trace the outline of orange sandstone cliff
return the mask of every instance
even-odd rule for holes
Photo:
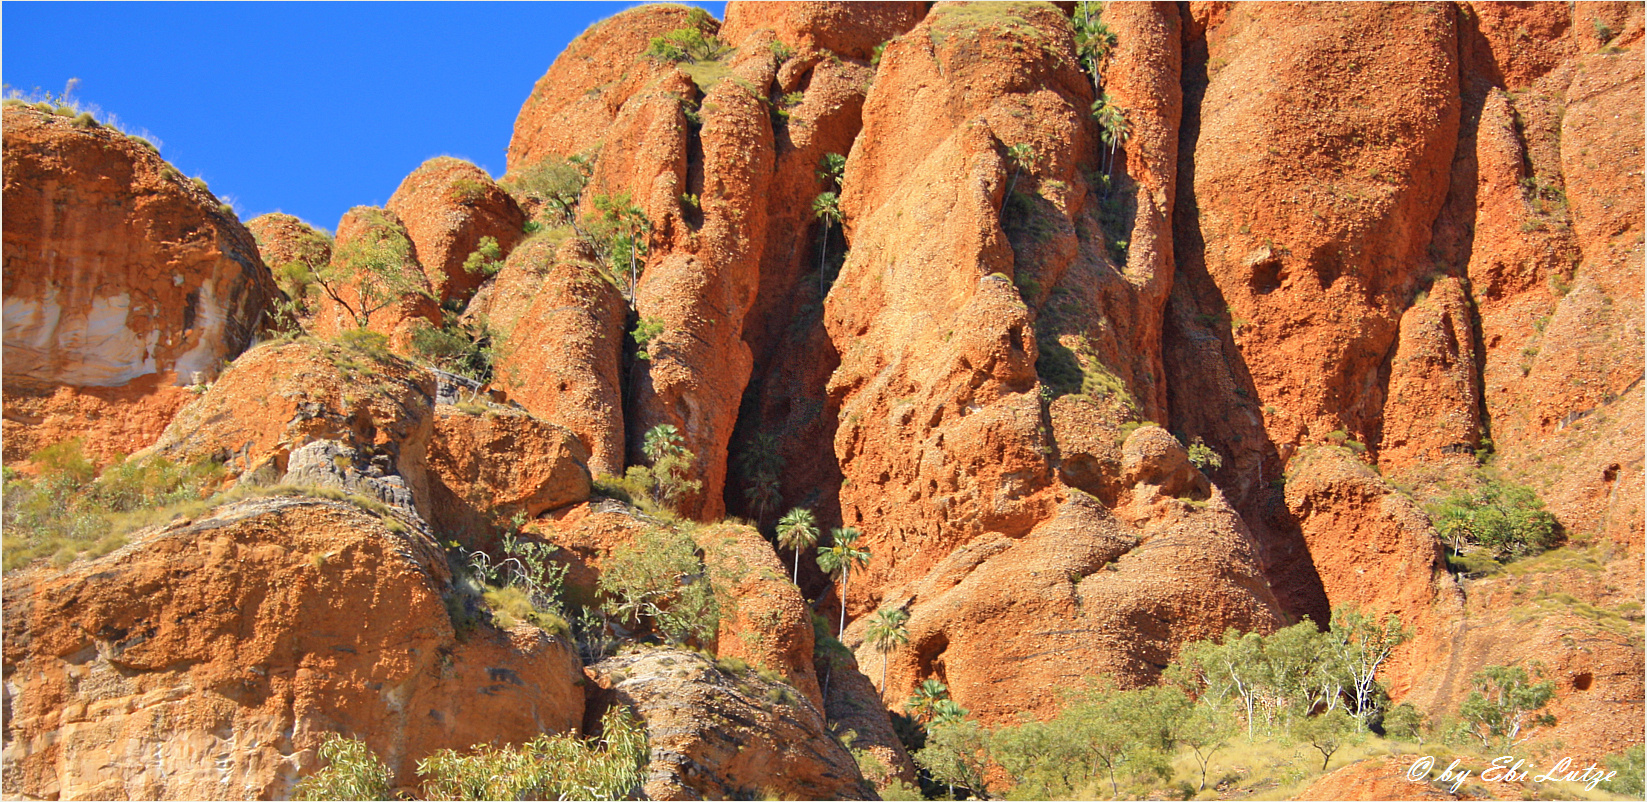
[[[1064,689],[1102,678],[1127,689],[1155,684],[1185,644],[1236,630],[1266,632],[1349,605],[1399,619],[1411,634],[1379,676],[1391,698],[1436,717],[1455,714],[1483,666],[1542,663],[1556,684],[1555,724],[1535,737],[1597,758],[1643,743],[1643,11],[1638,4],[1113,3],[1101,12],[1116,41],[1096,75],[1080,60],[1069,3],[731,3],[724,22],[682,6],[641,6],[594,25],[558,55],[521,105],[500,179],[457,159],[433,159],[406,177],[385,208],[351,209],[331,244],[294,218],[268,214],[245,227],[138,141],[20,105],[5,108],[5,457],[9,466],[54,442],[81,436],[90,452],[220,462],[226,494],[99,557],[6,575],[6,793],[38,797],[280,796],[316,764],[315,746],[330,730],[366,740],[410,789],[417,759],[437,750],[590,728],[611,704],[634,708],[653,738],[643,791],[652,798],[872,796],[851,746],[908,781],[916,775],[893,715],[930,678],[987,728],[1057,713]],[[660,528],[684,534],[710,585],[721,617],[693,650],[590,647],[641,636],[621,625],[571,632],[486,617],[468,560],[501,558],[504,536],[555,547],[569,604],[595,609],[614,562]],[[1532,489],[1555,517],[1568,552],[1484,576],[1453,559],[1425,504],[1489,475]],[[405,288],[365,320],[387,345],[354,334],[370,287],[303,290],[288,265],[335,266],[388,242]],[[855,527],[871,558],[843,584],[771,538],[779,515],[795,506],[814,510],[827,547],[835,527]],[[485,332],[479,378],[432,370],[418,330]],[[1329,775],[1303,793],[1370,798],[1400,792],[1390,758]],[[656,430],[674,426],[694,488],[660,509]],[[908,645],[882,652],[868,637],[873,615],[904,612]],[[673,61],[648,50],[667,34],[713,46]],[[1093,116],[1094,105],[1125,111],[1124,139]]]

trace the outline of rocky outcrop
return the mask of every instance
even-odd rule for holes
[[[849,625],[845,640],[875,677],[883,660],[888,660],[886,686],[880,693],[888,708],[901,704],[922,680],[935,677],[949,685],[951,697],[989,726],[1013,723],[1022,712],[1052,714],[1063,704],[1052,689],[1070,686],[1084,676],[1100,673],[1128,686],[1150,684],[1186,642],[1217,637],[1227,628],[1266,631],[1280,625],[1280,613],[1258,567],[1254,545],[1239,516],[1187,461],[1182,447],[1160,428],[1144,427],[1128,438],[1123,465],[1129,486],[1113,509],[1074,489],[1051,518],[1019,538],[990,532],[963,545],[917,579],[876,589],[883,606],[908,610],[909,645],[884,658],[863,642],[865,615]]]
[[[247,222],[246,227],[256,240],[263,262],[273,270],[294,262],[302,265],[309,271],[321,269],[330,261],[332,250],[330,238],[295,216],[276,212],[258,216]]]
[[[301,484],[336,483],[353,493],[363,488],[386,503],[413,506],[425,521],[429,519],[428,450],[434,426],[434,377],[392,357],[375,356],[349,347],[308,340],[263,346],[246,354],[204,395],[180,413],[153,448],[151,453],[184,463],[208,457],[222,462],[230,474],[253,484],[278,485],[293,470],[292,456],[302,448],[326,442],[337,452],[322,460],[319,451],[306,452],[307,459],[299,460]]]
[[[1205,85],[1197,99],[1198,126],[1184,156],[1192,165],[1180,190],[1180,211],[1193,214],[1179,233],[1179,265],[1207,282],[1194,287],[1200,313],[1224,329],[1210,334],[1231,343],[1262,416],[1268,438],[1239,437],[1230,425],[1207,420],[1206,440],[1234,458],[1240,472],[1253,477],[1265,444],[1323,442],[1332,432],[1375,445],[1388,395],[1380,380],[1381,367],[1399,337],[1402,314],[1420,287],[1432,227],[1441,209],[1459,124],[1456,28],[1451,8],[1236,6],[1203,21]],[[1300,114],[1301,92],[1313,98]],[[1284,29],[1287,37],[1270,37],[1265,32]]]
[[[517,411],[493,407],[478,413],[445,404],[435,407],[434,425],[428,448],[432,525],[447,538],[458,537],[472,545],[517,520],[530,520],[549,510],[584,501],[589,497],[591,479],[586,448],[570,431]]]
[[[697,652],[668,649],[644,649],[605,659],[586,670],[596,687],[591,714],[611,704],[630,705],[646,723],[652,753],[643,790],[650,799],[722,799],[761,796],[815,799],[875,799],[848,751],[830,734],[818,710],[785,695],[786,689],[751,672],[725,673]]]
[[[771,46],[791,49],[790,57],[779,62],[771,95],[781,114],[774,115],[775,161],[767,194],[768,232],[760,258],[759,289],[745,321],[743,338],[751,350],[753,366],[745,408],[731,446],[734,465],[769,445],[785,467],[779,474],[781,499],[763,523],[793,505],[832,511],[841,475],[832,459],[819,459],[831,452],[836,422],[823,403],[824,389],[839,359],[822,323],[822,298],[846,248],[838,226],[831,226],[827,249],[813,209],[814,198],[837,187],[817,175],[821,161],[828,153],[846,157],[861,127],[863,102],[876,73],[870,62],[877,46],[907,32],[926,11],[921,3],[871,3],[852,6],[811,2],[747,3],[729,3],[722,33],[729,41],[774,42]],[[752,519],[759,517],[747,502],[754,476],[730,474],[725,495],[729,509]]]
[[[689,8],[662,4],[631,9],[595,24],[568,45],[534,87],[518,115],[508,151],[508,173],[514,174],[547,158],[561,158],[593,152],[607,144],[620,142],[609,137],[607,131],[631,97],[663,74],[674,73],[673,65],[641,58],[652,38],[695,24]]]
[[[510,253],[502,271],[478,293],[468,308],[469,321],[485,321],[498,340],[493,386],[535,415],[572,430],[588,450],[590,471],[596,475],[620,476],[624,473],[623,354],[627,308],[621,293],[602,272],[587,245],[573,238],[557,244],[546,235],[528,239]]]
[[[1337,768],[1307,785],[1292,798],[1302,800],[1318,799],[1363,800],[1401,799],[1406,800],[1455,800],[1467,798],[1450,791],[1452,781],[1415,782],[1407,775],[1416,757],[1392,755],[1383,757],[1367,759]],[[1447,766],[1443,764],[1437,766],[1432,774],[1437,778]]]
[[[1288,512],[1297,522],[1325,594],[1333,606],[1353,606],[1379,620],[1395,614],[1407,629],[1411,639],[1394,653],[1380,679],[1394,698],[1404,698],[1416,681],[1466,628],[1459,620],[1464,610],[1464,597],[1445,564],[1443,546],[1422,510],[1411,498],[1396,491],[1343,447],[1307,447],[1290,461],[1284,497]],[[1330,620],[1330,609],[1313,613],[1318,625]]]
[[[396,214],[375,207],[359,206],[346,213],[339,224],[331,258],[332,271],[336,274],[335,298],[328,292],[320,299],[312,330],[322,337],[332,337],[362,327],[387,336],[392,348],[404,352],[409,348],[414,330],[422,326],[440,327],[443,319],[438,296],[431,288],[405,227]]]
[[[254,337],[276,292],[251,236],[203,184],[183,177],[145,143],[96,124],[84,126],[28,106],[8,105],[4,110],[5,292],[4,379],[7,461],[21,459],[42,446],[73,437],[83,437],[88,452],[101,458],[148,446],[188,396],[185,386],[210,382]]]
[[[1644,700],[1647,696],[1639,638],[1641,630],[1640,557],[1618,549],[1609,559],[1606,551],[1552,554],[1513,565],[1511,572],[1464,581],[1463,608],[1452,614],[1453,633],[1438,643],[1416,642],[1411,664],[1393,667],[1410,680],[1392,688],[1392,695],[1434,714],[1455,715],[1471,691],[1471,675],[1490,665],[1524,666],[1535,680],[1552,680],[1556,692],[1546,711],[1556,716],[1555,726],[1532,731],[1533,741],[1569,750],[1575,759],[1596,760],[1643,741]]]
[[[443,555],[428,538],[345,503],[304,497],[248,500],[136,536],[128,548],[62,572],[35,570],[6,577],[4,670],[7,693],[5,791],[8,796],[123,799],[280,798],[317,763],[316,749],[329,731],[362,739],[392,768],[400,785],[416,782],[415,761],[438,749],[524,741],[539,733],[578,729],[585,705],[576,653],[568,644],[530,626],[502,632],[487,626],[457,636],[442,600],[450,578]]]
[[[718,657],[741,659],[756,667],[777,671],[814,710],[822,710],[824,704],[813,662],[814,639],[806,601],[790,581],[770,546],[756,531],[744,526],[725,524],[694,529],[691,535],[712,583],[719,612],[719,624],[712,642],[704,644]],[[611,500],[598,500],[556,511],[528,527],[528,531],[561,549],[561,559],[568,567],[566,582],[571,598],[589,605],[599,604],[598,585],[604,564],[616,553],[639,542],[646,530],[664,525],[644,518],[627,505]]]
[[[437,157],[426,162],[405,178],[384,207],[402,221],[432,292],[442,304],[466,302],[487,276],[484,271],[468,271],[464,264],[486,236],[494,239],[502,254],[507,254],[522,237],[526,217],[517,204],[485,171],[469,162],[449,157]]]

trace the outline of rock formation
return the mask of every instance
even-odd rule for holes
[[[466,270],[465,261],[477,250],[483,238],[491,237],[504,255],[522,238],[525,216],[511,197],[495,184],[489,175],[473,164],[449,157],[438,157],[423,164],[403,181],[384,207],[403,222],[431,290],[442,304],[466,301],[486,278],[484,270]]]
[[[147,447],[190,396],[186,387],[212,382],[225,364],[248,346],[262,324],[275,289],[250,234],[201,182],[184,177],[145,142],[92,122],[89,126],[29,106],[9,105],[4,109],[4,195],[8,216],[4,237],[5,303],[4,370],[7,462],[23,459],[40,447],[75,437],[83,438],[88,452],[102,458]]]
[[[519,109],[501,179],[457,159],[435,158],[407,177],[386,205],[346,213],[334,243],[290,215],[268,214],[245,226],[136,139],[13,101],[5,107],[5,460],[75,436],[102,462],[118,452],[224,464],[223,495],[91,562],[23,568],[5,581],[8,796],[280,796],[310,767],[323,732],[362,736],[411,792],[414,761],[434,750],[593,726],[611,704],[633,706],[652,738],[645,793],[654,798],[872,796],[852,749],[914,781],[916,769],[891,717],[930,678],[988,729],[1055,714],[1084,680],[1148,687],[1190,642],[1329,617],[1344,606],[1399,619],[1409,636],[1378,674],[1391,701],[1453,717],[1486,665],[1539,665],[1557,691],[1534,743],[1602,756],[1642,743],[1643,359],[1643,13],[1639,4],[1430,4],[1116,3],[1099,11],[1110,38],[1081,35],[1070,4],[731,2],[724,23],[695,8],[645,5],[593,25],[557,56]],[[601,578],[617,557],[666,529],[703,564],[673,582],[710,581],[720,618],[685,650],[639,622],[602,620]],[[1567,548],[1482,572],[1445,542],[1426,509],[1455,489],[1491,482],[1526,487],[1546,505]],[[469,560],[499,560],[504,536],[554,547],[576,636],[488,625]],[[769,541],[780,514],[813,510],[826,549],[837,526],[858,529],[870,559],[845,582]],[[646,434],[662,424],[677,429],[698,489],[663,503]],[[1342,768],[1304,793],[1352,796],[1394,794],[1388,758]],[[432,326],[484,365],[474,382],[421,367]],[[905,612],[908,644],[885,653],[868,639],[872,615]],[[333,284],[305,288],[300,263]],[[282,336],[252,349],[265,321]]]
[[[429,538],[343,502],[306,498],[269,498],[241,502],[150,532],[119,552],[61,573],[41,570],[7,577],[5,596],[7,702],[6,793],[69,798],[273,798],[286,796],[297,778],[316,763],[316,748],[329,731],[363,739],[387,762],[402,785],[416,781],[415,762],[438,748],[464,749],[477,742],[524,740],[541,731],[560,732],[581,726],[584,703],[575,649],[531,626],[506,632],[484,627],[461,638],[455,633],[442,600],[450,578],[443,555]]]

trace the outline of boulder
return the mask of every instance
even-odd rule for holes
[[[502,632],[486,624],[463,635],[455,632],[443,600],[450,578],[445,558],[429,537],[348,503],[300,496],[246,500],[134,536],[129,547],[61,572],[38,568],[6,578],[4,669],[8,697],[4,788],[9,797],[125,799],[286,798],[300,776],[318,767],[317,749],[329,732],[363,740],[388,764],[398,785],[416,784],[416,761],[441,748],[466,749],[476,743],[520,743],[542,732],[575,731],[583,721],[584,699],[576,651],[569,643],[529,626]]]
[[[643,791],[650,799],[669,800],[741,798],[759,796],[812,799],[875,799],[848,751],[832,736],[818,710],[786,694],[787,689],[748,671],[726,671],[696,652],[673,649],[642,649],[603,660],[585,670],[597,688],[590,713],[615,703],[631,706],[646,723],[652,755]]]
[[[403,222],[430,288],[441,304],[465,303],[487,277],[483,271],[467,271],[465,263],[484,238],[491,237],[505,256],[524,235],[523,226],[527,218],[518,205],[485,171],[469,162],[445,156],[430,159],[404,179],[385,206]]]
[[[12,462],[57,441],[81,437],[88,452],[100,460],[148,446],[190,396],[186,388],[215,380],[223,365],[251,345],[277,292],[250,234],[201,182],[185,178],[145,142],[95,124],[87,126],[25,105],[8,105],[0,115],[4,127],[5,279],[4,354],[5,459]]]

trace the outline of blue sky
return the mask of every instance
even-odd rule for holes
[[[568,43],[591,24],[640,2],[460,3],[4,3],[0,77],[9,88],[61,92],[69,78],[81,79],[73,97],[114,115],[127,131],[151,134],[162,143],[162,154],[187,175],[203,177],[220,197],[231,199],[244,220],[277,209],[330,229],[352,205],[385,203],[402,178],[430,156],[461,156],[500,176],[515,117],[533,85]],[[722,18],[725,3],[694,3]]]

